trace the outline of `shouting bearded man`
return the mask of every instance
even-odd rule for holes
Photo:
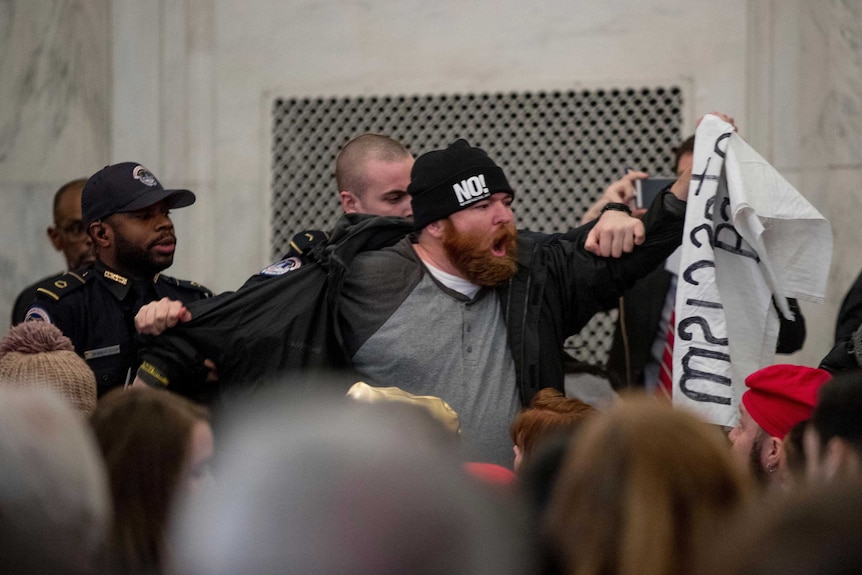
[[[608,203],[595,223],[552,235],[516,231],[512,207],[515,192],[503,172],[484,151],[460,140],[446,148],[421,155],[412,167],[409,186],[414,232],[381,248],[358,252],[343,271],[344,282],[314,286],[331,292],[339,335],[336,361],[346,363],[371,385],[396,386],[412,394],[439,396],[459,413],[467,456],[474,461],[512,465],[508,426],[517,412],[542,387],[564,388],[562,346],[565,339],[579,331],[596,312],[614,307],[620,294],[664,260],[680,244],[690,172],[686,172],[671,188],[660,195],[642,220],[632,217],[626,204]],[[280,283],[263,282],[253,289],[241,289],[195,319],[181,318],[169,301],[158,302],[150,306],[143,331],[155,335],[146,325],[162,327],[189,320],[188,329],[155,338],[138,374],[138,382],[181,391],[198,359],[180,350],[196,347],[193,339],[207,340],[203,353],[226,354],[237,348],[250,351],[228,362],[269,376],[265,363],[295,369],[293,350],[309,348],[324,340],[293,341],[291,305],[314,310],[315,297],[291,291],[291,274],[285,274]],[[377,232],[394,224],[400,230],[408,221],[401,219],[354,220],[346,216],[338,225],[340,238],[355,238],[354,230]],[[320,326],[331,318],[302,316],[300,324]],[[236,342],[235,325],[245,326]],[[246,377],[233,366],[234,378]]]
[[[359,254],[351,266],[342,291],[341,316],[347,353],[357,371],[372,384],[399,387],[413,394],[440,396],[459,413],[465,445],[472,460],[512,464],[508,427],[517,412],[541,387],[563,387],[562,343],[568,337],[578,332],[596,312],[615,306],[620,294],[662,261],[680,242],[689,178],[682,178],[658,200],[643,221],[630,217],[624,204],[610,204],[590,232],[547,235],[516,231],[511,207],[515,194],[504,173],[482,150],[459,140],[445,149],[422,154],[414,163],[409,188],[416,232],[390,248]]]

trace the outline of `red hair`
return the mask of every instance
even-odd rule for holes
[[[569,432],[578,426],[581,421],[597,412],[594,408],[578,399],[565,397],[563,393],[553,388],[543,388],[532,399],[530,407],[521,410],[510,427],[510,435],[512,442],[520,448],[525,457],[532,453],[536,446],[549,437]]]

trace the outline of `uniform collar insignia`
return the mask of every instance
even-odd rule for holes
[[[112,280],[124,286],[128,284],[128,279],[116,273],[106,269],[103,274],[105,278]]]
[[[123,300],[130,291],[132,282],[126,277],[110,269],[101,261],[97,260],[94,265],[93,270],[97,275],[96,277],[108,291],[114,295],[118,300]]]

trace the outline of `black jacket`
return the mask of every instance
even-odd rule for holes
[[[218,367],[219,388],[223,392],[244,392],[281,374],[322,370],[343,371],[349,367],[336,317],[339,290],[351,260],[358,252],[392,245],[412,230],[412,222],[401,218],[347,214],[341,218],[328,241],[319,244],[286,267],[277,265],[280,275],[259,274],[250,278],[240,289],[188,306],[194,319],[168,330],[159,336],[148,336],[141,354],[142,364],[137,374],[150,385],[167,387],[181,394],[196,395],[206,384],[205,359],[212,359]]]
[[[644,218],[646,241],[633,252],[616,259],[593,256],[582,248],[592,224],[575,228],[567,234],[545,237],[521,235],[519,239],[519,268],[514,278],[498,290],[506,315],[510,348],[516,365],[519,388],[523,405],[528,405],[533,395],[544,386],[564,390],[564,368],[561,350],[566,338],[579,332],[596,313],[616,307],[618,298],[638,280],[663,262],[680,244],[684,220],[684,204],[666,192],[659,196]]]
[[[835,337],[836,342],[850,338],[855,331],[859,328],[862,323],[862,274],[861,272],[847,292],[841,306],[837,319]]]

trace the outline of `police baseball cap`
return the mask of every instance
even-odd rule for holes
[[[113,214],[129,212],[148,207],[168,198],[170,208],[181,208],[193,204],[197,198],[190,190],[165,190],[151,172],[143,166],[134,162],[125,162],[107,166],[97,172],[88,179],[82,192],[82,219],[85,226]]]

